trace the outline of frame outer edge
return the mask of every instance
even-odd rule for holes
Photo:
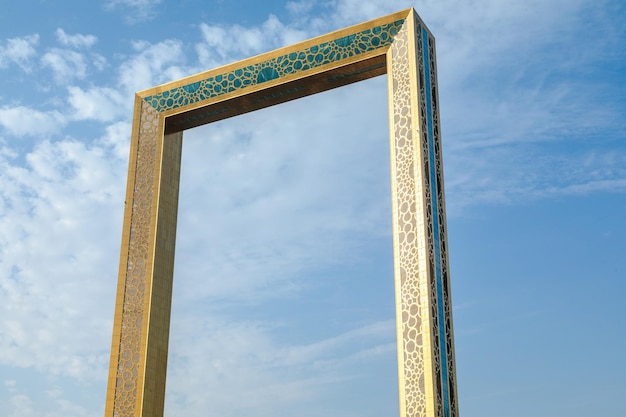
[[[200,81],[212,76],[219,75],[225,72],[236,69],[243,65],[253,62],[259,62],[286,54],[294,51],[298,51],[308,46],[315,45],[319,43],[352,34],[356,32],[370,28],[371,26],[394,22],[394,21],[405,18],[410,15],[413,8],[409,8],[388,15],[353,25],[286,46],[273,50],[261,53],[243,60],[229,63],[213,69],[195,74],[176,80],[136,92],[142,98],[157,94],[198,81]]]
[[[397,184],[396,175],[397,171],[396,164],[395,128],[394,123],[393,83],[392,70],[392,48],[389,48],[386,53],[386,58],[388,94],[389,137],[390,153],[390,167],[392,227],[394,278],[395,312],[396,344],[397,355],[398,379],[399,417],[406,417],[406,405],[404,363],[404,357],[402,319],[402,300],[400,279],[399,277],[400,265],[398,227],[398,208],[396,192]]]
[[[427,204],[424,193],[424,168],[421,135],[421,121],[426,115],[420,114],[420,95],[419,58],[417,54],[417,42],[421,42],[421,34],[416,32],[416,19],[421,21],[414,9],[410,8],[400,12],[334,32],[252,58],[139,92],[135,96],[129,163],[121,247],[107,393],[105,407],[105,416],[113,417],[115,410],[115,395],[120,357],[122,316],[124,312],[125,292],[128,269],[132,206],[137,177],[138,148],[140,140],[142,106],[151,106],[142,99],[151,93],[186,84],[196,77],[203,77],[210,73],[221,71],[225,68],[265,57],[340,33],[351,31],[358,27],[366,27],[377,22],[404,18],[403,28],[407,31],[408,62],[410,82],[409,110],[411,119],[410,127],[413,139],[413,163],[415,187],[411,192],[415,192],[417,237],[420,244],[416,261],[418,268],[419,304],[421,320],[422,352],[425,403],[424,416],[434,416],[437,409],[435,387],[432,323],[429,283],[434,277],[430,276],[428,265],[427,219],[425,215]],[[138,417],[147,412],[144,407],[147,396],[146,380],[150,340],[152,309],[158,309],[158,303],[153,307],[155,276],[157,271],[160,204],[164,171],[165,143],[165,121],[168,116],[205,106],[206,102],[201,101],[191,106],[159,113],[156,137],[155,165],[152,172],[154,182],[150,205],[150,230],[148,241],[151,246],[147,258],[145,290],[143,297],[142,327],[140,335],[138,371],[134,415]],[[402,266],[399,254],[399,219],[397,189],[398,184],[395,142],[392,47],[371,54],[385,54],[388,82],[388,103],[392,200],[392,232],[394,259],[394,292],[396,300],[396,332],[398,359],[398,385],[400,417],[407,417],[406,393],[407,381],[404,356],[405,346],[402,317],[403,305],[400,271]],[[275,85],[270,82],[257,89],[264,89]],[[290,80],[282,79],[273,82],[278,85]],[[246,95],[256,90],[252,89],[239,95]],[[442,207],[445,222],[445,198]],[[450,280],[449,265],[448,261],[448,289]],[[455,362],[450,371],[455,372]],[[455,359],[453,344],[452,354]]]
[[[439,145],[440,147],[439,156],[441,167],[441,182],[439,185],[443,197],[440,202],[441,206],[440,210],[444,213],[443,217],[446,243],[445,259],[447,267],[447,275],[446,279],[448,288],[447,301],[450,307],[449,315],[450,325],[450,332],[446,337],[452,341],[450,348],[452,363],[447,364],[453,368],[448,368],[448,374],[454,376],[453,382],[454,386],[454,401],[455,409],[450,411],[452,416],[459,416],[458,393],[458,384],[456,370],[456,355],[454,339],[454,320],[451,281],[451,272],[449,256],[450,249],[449,244],[446,200],[445,195],[445,174],[443,156],[443,139],[441,117],[441,103],[439,97],[439,84],[436,47],[436,39],[427,27],[428,34],[433,40],[433,55],[429,58],[433,61],[436,75],[436,85],[437,115],[439,122]]]
[[[113,416],[115,409],[115,394],[117,382],[117,369],[119,365],[119,360],[121,340],[121,331],[127,276],[127,266],[129,257],[130,231],[131,227],[132,207],[136,178],[139,137],[143,99],[139,94],[135,94],[135,98],[131,131],[130,150],[125,198],[125,205],[123,217],[122,236],[119,265],[114,318],[107,389],[105,405],[105,416]]]
[[[149,240],[151,247],[150,256],[147,262],[147,266],[144,299],[144,305],[140,349],[141,355],[137,380],[137,388],[136,405],[135,410],[138,417],[143,416],[143,406],[146,387],[146,383],[145,379],[148,360],[147,354],[149,341],[150,321],[155,269],[155,259],[158,231],[159,204],[161,191],[161,179],[163,163],[163,157],[165,119],[163,115],[159,114],[158,127],[158,135],[156,143],[156,158],[153,183],[154,191],[152,197],[150,227],[150,236]],[[144,102],[144,106],[149,104]]]
[[[416,202],[422,203],[418,210],[422,221],[419,231],[419,237],[422,249],[418,255],[419,259],[420,303],[422,320],[421,325],[421,331],[423,342],[423,354],[426,406],[426,416],[435,416],[436,405],[434,388],[436,381],[433,371],[433,353],[431,305],[432,301],[430,297],[429,283],[432,279],[428,265],[428,246],[427,231],[428,225],[426,221],[425,211],[427,207],[424,190],[424,167],[422,143],[421,121],[426,115],[420,114],[419,92],[421,85],[418,68],[419,57],[417,57],[417,42],[421,42],[421,34],[416,33],[415,16],[419,17],[413,8],[407,18],[410,30],[408,31],[409,41],[409,56],[410,76],[413,82],[410,83],[411,93],[411,100],[412,124],[414,147],[414,169],[416,174],[415,183]]]

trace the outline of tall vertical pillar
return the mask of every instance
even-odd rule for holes
[[[163,416],[172,290],[182,143],[182,132],[164,135],[164,122],[155,109],[138,97],[136,101],[129,167],[118,285],[105,414],[112,417],[151,416]]]
[[[448,264],[445,209],[434,39],[416,13],[412,10],[388,51],[387,67],[390,100],[389,105],[391,152],[391,167],[397,340],[399,376],[400,415],[408,417],[434,416],[439,417],[458,417]]]

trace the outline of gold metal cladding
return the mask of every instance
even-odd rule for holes
[[[400,417],[458,417],[447,246],[434,39],[412,8],[400,12],[137,93],[135,103],[125,210],[105,417],[162,417],[164,405],[179,185],[183,130],[388,73],[392,211],[400,413]]]

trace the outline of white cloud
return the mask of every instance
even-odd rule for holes
[[[192,235],[179,239],[181,272],[196,285],[191,297],[258,297],[276,295],[294,290],[293,276],[321,265],[348,261],[351,245],[358,245],[363,232],[372,240],[388,234],[375,226],[386,219],[389,201],[368,201],[369,191],[386,192],[388,185],[388,170],[386,116],[386,86],[383,78],[356,85],[239,117],[234,120],[186,133],[181,206],[180,230],[193,230]],[[333,155],[324,152],[338,139],[345,142]],[[195,253],[193,247],[203,247],[206,254],[201,258],[188,257],[186,253]],[[349,103],[350,107],[338,109],[336,103]],[[219,241],[206,240],[205,236],[220,236]],[[194,207],[204,207],[200,212]]]
[[[72,402],[65,398],[64,393],[62,390],[57,389],[46,392],[52,404],[52,410],[48,409],[45,417],[63,417],[67,416],[78,417],[94,417],[99,414],[91,412],[83,406]]]
[[[357,390],[363,385],[359,380],[373,377],[364,368],[365,363],[395,353],[394,321],[378,322],[355,328],[341,334],[309,344],[279,343],[274,337],[276,324],[247,321],[224,320],[214,317],[210,319],[188,318],[174,321],[172,339],[180,342],[180,347],[171,358],[170,376],[166,397],[166,413],[171,415],[200,413],[234,416],[253,410],[261,416],[280,414],[294,414],[295,410],[303,410],[329,397],[329,393],[349,384]],[[203,396],[193,395],[200,390],[208,394]],[[183,340],[194,340],[194,343],[182,343]],[[336,403],[326,405],[331,408],[337,407]],[[379,379],[388,377],[378,374]],[[344,404],[348,409],[354,405]],[[299,415],[309,415],[306,411]]]
[[[228,26],[201,24],[200,28],[204,42],[196,44],[196,51],[199,57],[200,64],[207,68],[224,64],[235,59],[241,59],[289,44],[304,40],[308,35],[306,30],[283,24],[276,16],[271,15],[260,26],[250,27],[243,27],[239,25],[232,25]]]
[[[92,62],[94,66],[97,69],[101,71],[107,66],[107,59],[103,56],[99,54],[92,54]]]
[[[175,40],[166,40],[155,44],[151,44],[147,42],[136,42],[134,46],[139,53],[126,61],[119,67],[119,80],[122,87],[129,93],[134,94],[134,93],[181,77],[188,74],[181,67],[185,59],[182,42]]]
[[[0,400],[0,406],[3,411],[3,416],[10,417],[38,417],[42,416],[49,417],[96,417],[99,413],[88,411],[83,405],[77,404],[72,401],[68,400],[65,392],[59,388],[55,388],[41,392],[33,386],[28,386],[25,391],[13,381],[14,383],[11,387],[11,396],[5,401]]]
[[[35,412],[33,408],[33,401],[27,396],[22,394],[12,395],[10,402],[11,407],[9,417],[27,417],[36,416]]]
[[[105,135],[102,138],[102,143],[107,146],[111,147],[115,156],[121,160],[127,160],[129,156],[130,139],[131,131],[131,122],[117,122],[106,127]]]
[[[279,409],[299,412],[342,383],[357,393],[358,370],[365,369],[369,358],[393,357],[392,324],[366,318],[350,328],[294,342],[280,326],[287,327],[294,315],[257,317],[261,305],[268,310],[318,289],[330,268],[362,261],[361,245],[388,240],[389,227],[388,174],[385,79],[381,78],[362,84],[186,132],[176,272],[175,301],[167,407],[182,414],[211,413],[227,416],[254,409],[263,417]],[[135,42],[135,50],[120,66],[116,85],[96,84],[70,86],[66,97],[51,101],[59,106],[71,105],[72,113],[43,112],[27,106],[0,107],[0,124],[9,135],[49,135],[77,120],[103,121],[101,137],[93,131],[80,140],[52,138],[26,150],[17,146],[0,149],[0,276],[0,365],[40,370],[42,381],[62,374],[78,381],[96,380],[103,385],[107,370],[128,151],[133,92],[187,75],[193,68],[202,70],[406,7],[398,1],[338,1],[323,9],[327,15],[306,16],[315,2],[291,3],[290,9],[300,20],[282,22],[272,15],[260,26],[201,25],[197,44],[172,39],[154,43]],[[572,51],[572,35],[581,15],[580,2],[484,2],[463,4],[444,0],[418,3],[418,11],[437,35],[449,212],[458,213],[468,205],[512,203],[530,198],[626,191],[626,156],[617,145],[600,141],[593,135],[610,127],[624,129],[618,114],[594,100],[595,85],[587,88],[563,75],[563,82],[550,82],[555,74],[543,71],[548,47]],[[14,382],[5,384],[14,404],[0,400],[0,409],[18,416],[92,415],[82,405],[65,403],[59,390],[51,390],[44,409],[38,397],[23,395]],[[100,69],[118,59],[89,54],[74,59],[60,49],[48,51],[48,64],[62,81],[87,76],[87,60],[96,60]],[[36,56],[37,36],[0,43],[0,66],[17,65],[28,70]],[[93,45],[88,35],[56,33],[73,49]],[[111,1],[110,7],[150,10],[147,2]],[[559,64],[545,67],[571,70],[573,63],[562,55]],[[198,54],[191,63],[184,51],[194,45]],[[579,148],[584,136],[590,139],[582,151],[572,152],[570,143]],[[583,63],[593,59],[593,48],[584,48]],[[196,395],[210,390],[215,396]]]
[[[315,0],[304,0],[302,1],[287,1],[285,8],[291,13],[298,15],[302,15],[307,13],[311,11],[311,10],[315,4]]]
[[[338,366],[340,361],[346,361],[349,356],[358,360],[367,356],[371,350],[371,346],[382,341],[386,345],[392,345],[395,351],[394,338],[395,320],[386,320],[372,323],[323,340],[319,340],[307,345],[290,347],[278,355],[282,366],[288,366],[308,364],[323,364],[327,366]],[[366,347],[360,346],[364,340]],[[359,349],[354,348],[359,345]]]
[[[0,68],[3,68],[12,63],[17,65],[25,71],[30,72],[31,68],[32,60],[37,54],[36,47],[39,42],[39,34],[35,34],[17,38],[9,38],[4,45],[0,44]]]
[[[540,144],[521,146],[507,146],[489,147],[450,152],[447,159],[446,178],[446,193],[454,199],[449,199],[448,210],[451,215],[462,213],[469,206],[489,204],[514,204],[539,199],[549,199],[565,196],[578,196],[601,192],[623,193],[626,189],[626,151],[608,148],[602,150],[594,149],[598,145],[593,143],[587,145],[576,143],[577,152],[568,152],[569,143],[552,144],[553,151],[549,153],[545,152]],[[556,152],[554,147],[564,149]]]
[[[547,2],[536,0],[524,3],[505,1],[486,0],[479,3],[460,3],[450,0],[435,1],[418,1],[413,5],[437,38],[438,71],[449,212],[455,214],[473,204],[513,203],[530,198],[548,198],[555,195],[588,192],[613,184],[620,190],[625,173],[615,169],[610,174],[604,170],[602,179],[587,180],[573,168],[584,156],[571,154],[569,164],[542,154],[542,147],[566,146],[586,147],[590,141],[610,152],[618,146],[604,142],[598,135],[599,131],[625,132],[626,126],[619,110],[611,101],[610,87],[598,79],[585,84],[573,80],[572,75],[587,71],[581,67],[599,62],[614,53],[615,45],[608,33],[615,33],[615,27],[599,27],[591,21],[602,14],[596,4],[582,0]],[[327,20],[338,27],[376,17],[405,8],[407,4],[400,1],[388,2],[337,0],[328,11]],[[581,28],[598,36],[580,37]]]
[[[121,116],[127,116],[131,114],[132,104],[132,98],[125,95],[114,89],[103,87],[93,87],[87,90],[74,86],[68,88],[68,100],[74,111],[72,118],[75,120],[86,120],[111,121]]]
[[[25,106],[17,106],[13,107],[5,106],[0,109],[0,124],[9,134],[21,137],[24,136],[39,136],[48,135],[56,132],[64,126],[67,122],[66,117],[57,111],[42,112]]]
[[[127,12],[124,17],[127,22],[132,24],[142,21],[149,20],[155,17],[156,13],[154,8],[163,1],[161,0],[107,0],[104,7],[109,10],[121,9]]]
[[[76,34],[72,35],[68,34],[62,29],[58,28],[55,32],[58,41],[61,45],[75,48],[88,48],[94,45],[97,41],[97,37],[93,35]]]
[[[82,142],[66,140],[55,142],[43,141],[24,157],[25,166],[18,157],[0,156],[0,203],[3,213],[0,223],[3,233],[0,239],[0,273],[6,278],[0,281],[0,295],[2,315],[0,322],[0,365],[34,368],[48,375],[66,375],[78,380],[97,381],[105,378],[110,338],[113,287],[106,284],[115,280],[117,266],[109,260],[117,258],[123,202],[123,190],[126,162],[113,156],[109,145],[89,146]]]
[[[65,83],[75,78],[80,79],[85,78],[87,71],[87,62],[84,55],[78,52],[66,49],[58,49],[54,48],[47,52],[41,57],[42,66],[51,68],[53,72],[54,78],[57,83]]]
[[[191,131],[185,133],[175,280],[175,294],[166,407],[170,414],[213,413],[234,416],[252,410],[261,415],[294,413],[330,398],[343,387],[373,386],[382,380],[387,381],[393,405],[395,374],[369,378],[372,367],[391,359],[388,370],[394,371],[395,346],[392,321],[380,323],[361,316],[360,325],[346,324],[347,330],[319,332],[318,326],[324,327],[325,316],[312,325],[304,339],[297,340],[290,326],[296,326],[298,312],[262,320],[256,314],[288,301],[294,303],[327,285],[336,290],[342,277],[330,277],[328,271],[339,264],[343,267],[364,262],[361,246],[381,242],[392,250],[387,226],[390,200],[375,197],[389,192],[385,80],[380,78]],[[212,394],[200,397],[189,394],[199,389]],[[318,293],[310,298],[322,302]]]

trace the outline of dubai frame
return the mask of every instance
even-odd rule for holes
[[[434,38],[413,8],[137,93],[135,103],[120,263],[106,404],[105,417],[159,417],[163,415],[167,361],[182,141],[183,130],[388,73],[388,79],[394,264],[400,417],[457,417],[458,413],[446,229],[443,176]]]

